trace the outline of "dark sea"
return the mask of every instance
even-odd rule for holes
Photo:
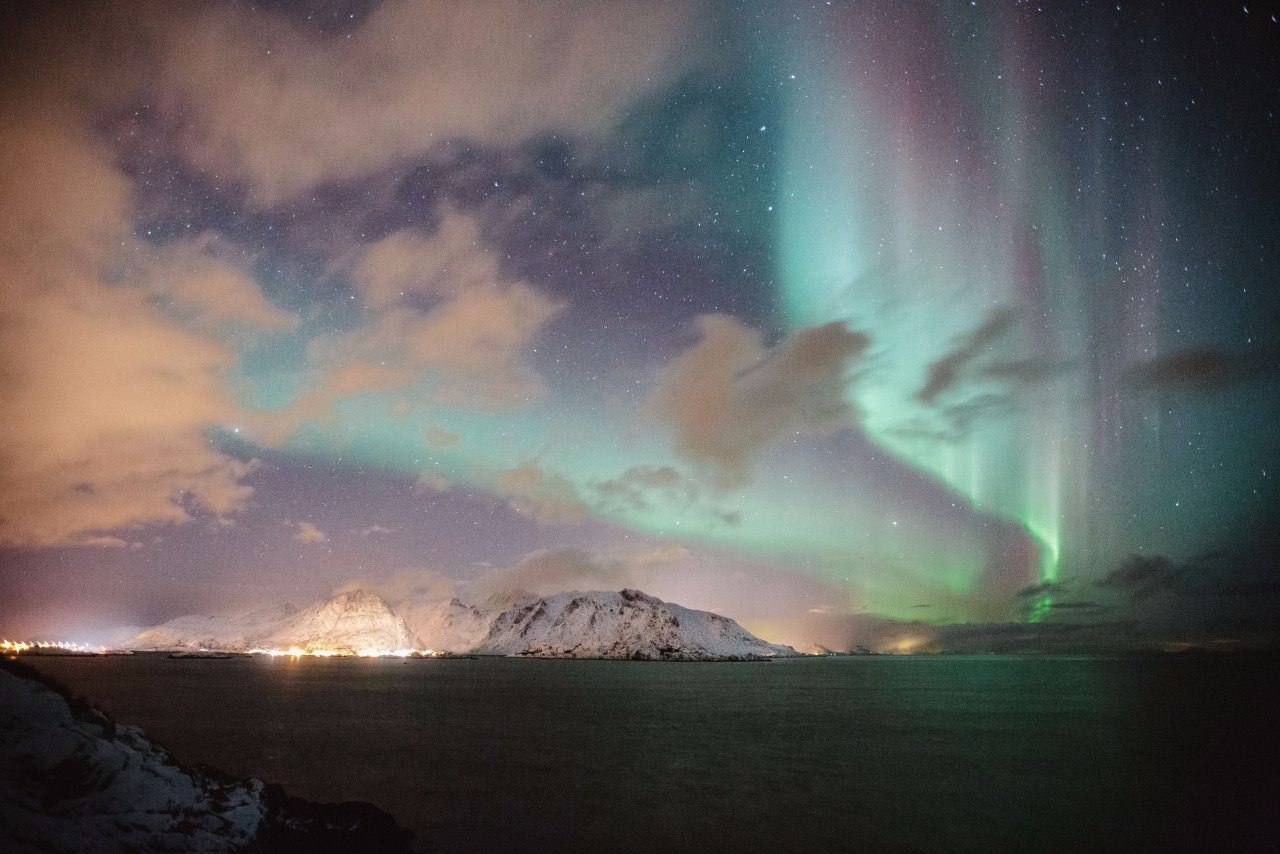
[[[162,656],[31,659],[38,667],[88,696],[120,721],[139,725],[183,760],[283,784],[289,793],[320,801],[365,800],[384,808],[413,830],[423,851],[1280,851],[1280,717],[1274,699],[1280,669],[1274,660],[1172,656],[1129,659],[997,656],[816,658],[731,664],[484,659],[466,660],[172,660]]]

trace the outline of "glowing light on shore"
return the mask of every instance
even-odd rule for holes
[[[107,652],[107,648],[100,646],[96,647],[81,643],[66,641],[10,641],[4,638],[0,643],[0,654],[17,654],[46,651],[59,651],[86,654],[103,654]]]
[[[431,649],[397,648],[398,649],[369,647],[360,649],[306,648],[295,646],[285,649],[256,647],[246,651],[251,655],[263,655],[271,657],[287,657],[295,659],[306,657],[328,658],[333,657],[391,658],[436,657],[438,653]]]
[[[910,655],[919,651],[927,645],[928,639],[924,637],[916,636],[906,636],[898,639],[891,644],[887,651],[897,655]]]

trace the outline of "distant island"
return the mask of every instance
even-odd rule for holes
[[[545,597],[523,596],[496,597],[480,604],[465,604],[457,599],[423,603],[405,602],[393,607],[379,595],[363,590],[350,591],[300,609],[288,605],[229,618],[197,615],[179,617],[139,633],[124,645],[130,650],[186,654],[226,652],[308,655],[450,654],[661,661],[751,661],[799,654],[792,647],[765,642],[725,616],[672,604],[631,588],[618,591],[567,592]]]

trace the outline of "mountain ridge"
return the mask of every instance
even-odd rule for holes
[[[499,656],[652,660],[751,660],[798,654],[793,648],[764,642],[728,617],[667,602],[632,588],[619,591],[570,591],[542,597],[514,595],[494,598],[477,606],[454,599],[418,603],[407,601],[393,607],[375,593],[357,588],[302,608],[263,609],[242,617],[182,616],[141,632],[125,645],[133,650],[223,650],[235,652],[276,649],[341,652],[424,650]]]

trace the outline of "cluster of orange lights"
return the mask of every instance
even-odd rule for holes
[[[247,651],[250,655],[263,655],[271,657],[286,657],[296,659],[306,657],[328,658],[334,657],[387,658],[409,658],[436,657],[438,652],[431,649],[399,648],[378,648],[370,647],[357,649],[307,648],[293,646],[287,649],[269,648],[254,648]],[[0,641],[0,654],[7,655],[47,652],[66,652],[82,654],[103,654],[109,651],[104,647],[65,641],[12,641],[5,639]],[[218,651],[202,648],[198,652],[205,653]]]
[[[287,657],[291,658],[314,657],[326,658],[333,657],[391,658],[433,657],[437,655],[436,651],[429,649],[395,648],[364,648],[356,650],[345,649],[309,648],[294,646],[287,649],[267,648],[254,648],[247,651],[252,655],[263,655],[271,657]]]
[[[90,654],[99,654],[107,652],[104,647],[93,647],[86,644],[64,641],[10,641],[6,639],[0,641],[0,654],[19,654],[28,652],[53,651],[59,651]]]

